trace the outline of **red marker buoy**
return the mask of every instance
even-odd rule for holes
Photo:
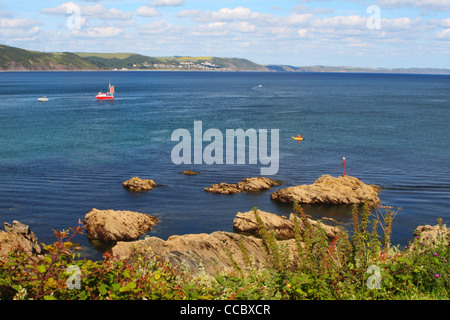
[[[345,176],[345,167],[346,161],[345,157],[343,157],[343,176]]]

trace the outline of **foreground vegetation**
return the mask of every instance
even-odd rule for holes
[[[388,209],[371,212],[367,207],[359,211],[355,209],[353,213],[353,231],[340,233],[330,244],[323,230],[310,226],[300,206],[294,206],[300,215],[294,224],[297,254],[302,258],[293,262],[289,260],[287,247],[276,240],[272,231],[265,228],[255,211],[260,233],[265,249],[271,258],[270,267],[262,267],[253,263],[251,257],[247,255],[246,266],[236,265],[232,272],[212,277],[201,272],[194,274],[187,270],[173,267],[169,263],[151,254],[136,253],[127,261],[116,261],[107,253],[101,262],[82,259],[72,252],[75,245],[71,242],[74,236],[83,232],[82,226],[55,233],[57,240],[53,245],[43,245],[48,253],[44,259],[33,261],[19,251],[11,252],[8,261],[0,265],[0,299],[30,300],[53,299],[90,299],[94,300],[115,299],[125,300],[134,299],[196,300],[203,299],[217,300],[228,299],[268,299],[272,300],[293,299],[342,299],[346,300],[379,299],[447,299],[450,287],[448,262],[450,258],[446,226],[438,219],[439,228],[433,240],[418,235],[406,248],[393,247],[390,242],[392,223],[396,213]],[[300,223],[306,224],[305,232],[300,232]]]

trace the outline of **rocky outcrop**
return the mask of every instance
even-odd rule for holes
[[[148,253],[170,261],[173,266],[187,266],[194,272],[199,270],[203,267],[207,273],[214,274],[220,271],[230,271],[235,264],[244,269],[250,267],[251,263],[267,265],[271,260],[264,248],[262,240],[258,237],[253,236],[259,233],[254,211],[249,211],[244,213],[238,213],[234,221],[235,233],[219,231],[211,233],[176,235],[170,237],[165,241],[159,238],[147,236],[144,240],[129,242],[119,242],[112,248],[111,252],[116,259],[126,259],[136,252],[143,254]],[[265,227],[274,231],[279,244],[286,246],[291,262],[298,258],[298,253],[294,235],[293,214],[290,220],[274,214],[258,210],[258,214]],[[326,232],[331,241],[340,230],[336,228],[308,219],[309,223],[315,227],[321,226]],[[298,221],[300,232],[304,232],[305,228],[300,218]]]
[[[156,184],[153,180],[147,179],[142,179],[138,177],[134,177],[122,183],[122,185],[126,188],[131,191],[140,191],[153,190],[156,185]]]
[[[199,172],[198,172],[190,170],[185,170],[181,172],[180,173],[180,174],[189,175],[197,175],[201,173]]]
[[[87,238],[105,241],[112,241],[135,240],[147,232],[151,230],[153,226],[157,224],[158,218],[138,212],[129,211],[99,210],[94,208],[90,212],[86,214],[84,221],[86,228]]]
[[[287,202],[303,204],[362,204],[367,202],[371,206],[377,206],[380,202],[378,195],[380,188],[374,185],[367,185],[355,177],[345,176],[333,177],[329,175],[323,175],[311,185],[300,185],[279,190],[271,194],[271,199],[283,202]]]
[[[266,228],[274,231],[275,235],[278,240],[294,239],[294,214],[291,213],[289,219],[275,214],[257,210],[258,215]],[[251,210],[243,213],[239,212],[234,220],[233,226],[235,232],[258,235],[259,231],[255,211]],[[306,217],[308,223],[315,228],[321,228],[326,232],[327,238],[331,241],[339,233],[340,229],[337,227],[330,226],[320,222],[307,218]],[[301,218],[297,217],[297,222],[301,234],[306,230]]]
[[[36,260],[43,256],[44,252],[40,246],[36,235],[32,232],[30,227],[18,221],[14,220],[12,224],[4,222],[4,227],[5,231],[0,231],[0,261],[6,261],[9,253],[17,249],[23,252],[33,260]]]
[[[244,192],[259,191],[269,189],[273,186],[275,186],[282,184],[278,181],[263,177],[254,177],[252,178],[245,178],[240,182],[236,184],[230,184],[226,183],[214,184],[209,187],[203,190],[214,193],[227,194],[234,194]]]
[[[142,253],[148,252],[161,258],[166,259],[174,266],[179,267],[186,266],[193,272],[197,272],[204,268],[205,272],[209,274],[217,274],[217,272],[233,270],[233,265],[237,264],[242,268],[250,267],[249,260],[258,265],[262,264],[266,265],[270,259],[264,249],[261,239],[251,236],[246,236],[228,232],[218,231],[209,234],[198,234],[176,235],[170,237],[165,241],[156,237],[147,237],[146,239],[133,242],[119,242],[112,248],[111,252],[114,257],[118,259],[125,259],[131,256],[135,250]],[[295,240],[290,240],[285,242],[291,250],[290,253],[293,258],[296,253],[295,244]]]
[[[294,237],[294,230],[293,223],[284,217],[275,214],[257,210],[258,215],[266,228],[275,232],[275,235],[278,240],[283,240],[290,239]],[[238,212],[233,222],[233,228],[235,232],[241,233],[259,235],[259,230],[256,218],[255,211],[253,210],[242,213]]]

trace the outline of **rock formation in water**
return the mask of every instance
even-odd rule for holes
[[[138,191],[153,190],[156,185],[156,184],[153,180],[147,179],[142,179],[138,177],[134,177],[124,182],[123,181],[122,185],[129,190],[134,191]]]
[[[151,230],[157,223],[158,219],[153,216],[137,212],[129,211],[99,210],[94,208],[90,212],[86,214],[84,221],[86,228],[87,238],[105,241],[114,241],[135,240],[140,236]]]
[[[146,239],[132,242],[119,242],[110,250],[117,259],[127,259],[133,252],[150,253],[170,261],[173,266],[188,265],[195,273],[202,265],[206,272],[211,274],[221,271],[232,270],[234,262],[245,269],[248,264],[249,257],[257,264],[267,264],[271,259],[265,250],[261,239],[250,234],[259,235],[254,210],[243,213],[238,213],[234,221],[235,233],[219,231],[211,233],[176,235],[170,237],[165,241],[156,237],[146,237]],[[294,237],[294,226],[292,221],[278,215],[258,210],[259,216],[268,230],[274,230],[277,240],[288,248],[289,259],[298,259],[296,243]],[[321,227],[326,231],[328,238],[332,240],[340,229],[320,223]],[[301,233],[305,231],[302,221],[298,218],[299,228]],[[308,219],[313,227],[319,227],[319,222]],[[237,233],[242,232],[246,234]]]
[[[214,193],[227,194],[234,194],[242,192],[246,192],[259,191],[269,189],[273,186],[275,186],[282,184],[278,181],[263,177],[255,177],[251,178],[245,178],[240,182],[236,184],[230,184],[226,183],[214,184],[209,187],[203,190]]]
[[[371,206],[377,206],[380,202],[378,195],[380,188],[374,185],[367,185],[355,177],[345,176],[333,177],[329,175],[323,175],[311,185],[303,185],[295,186],[279,190],[271,194],[271,199],[283,202],[287,202],[303,204],[362,204],[367,202]]]
[[[189,175],[197,175],[201,173],[199,172],[198,172],[190,170],[185,170],[181,172],[180,173],[180,174]]]
[[[210,234],[203,233],[198,234],[175,235],[170,237],[165,241],[156,237],[146,237],[146,239],[133,242],[119,242],[112,248],[111,253],[118,259],[126,259],[135,251],[143,253],[149,253],[168,260],[175,267],[187,266],[192,272],[197,272],[204,268],[205,272],[209,274],[215,274],[222,271],[226,272],[233,270],[233,265],[237,263],[244,270],[249,258],[257,265],[261,264],[266,266],[270,259],[264,249],[261,239],[251,236],[245,236],[229,232],[217,231]],[[295,240],[291,239],[286,242],[292,249],[291,254],[296,255],[295,244]]]

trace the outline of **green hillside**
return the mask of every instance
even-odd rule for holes
[[[25,50],[0,44],[0,70],[36,71],[41,70],[49,71],[56,70],[93,70],[97,69],[97,66],[82,58],[75,54],[67,52],[57,53],[48,53]]]
[[[124,53],[109,54],[99,53],[76,53],[81,57],[96,65],[101,69],[125,69],[156,70],[160,69],[169,70],[210,70],[233,71],[266,71],[267,68],[246,59],[234,58],[202,57],[181,56],[165,57],[150,57],[138,54]]]
[[[165,57],[152,57],[131,53],[93,53],[83,52],[71,53],[67,52],[55,53],[50,53],[26,50],[4,45],[0,45],[0,70],[7,71],[37,71],[41,70],[45,71],[62,70],[180,70],[223,71],[257,71],[268,70],[267,68],[246,59],[234,58],[200,57],[187,57],[183,56]]]

